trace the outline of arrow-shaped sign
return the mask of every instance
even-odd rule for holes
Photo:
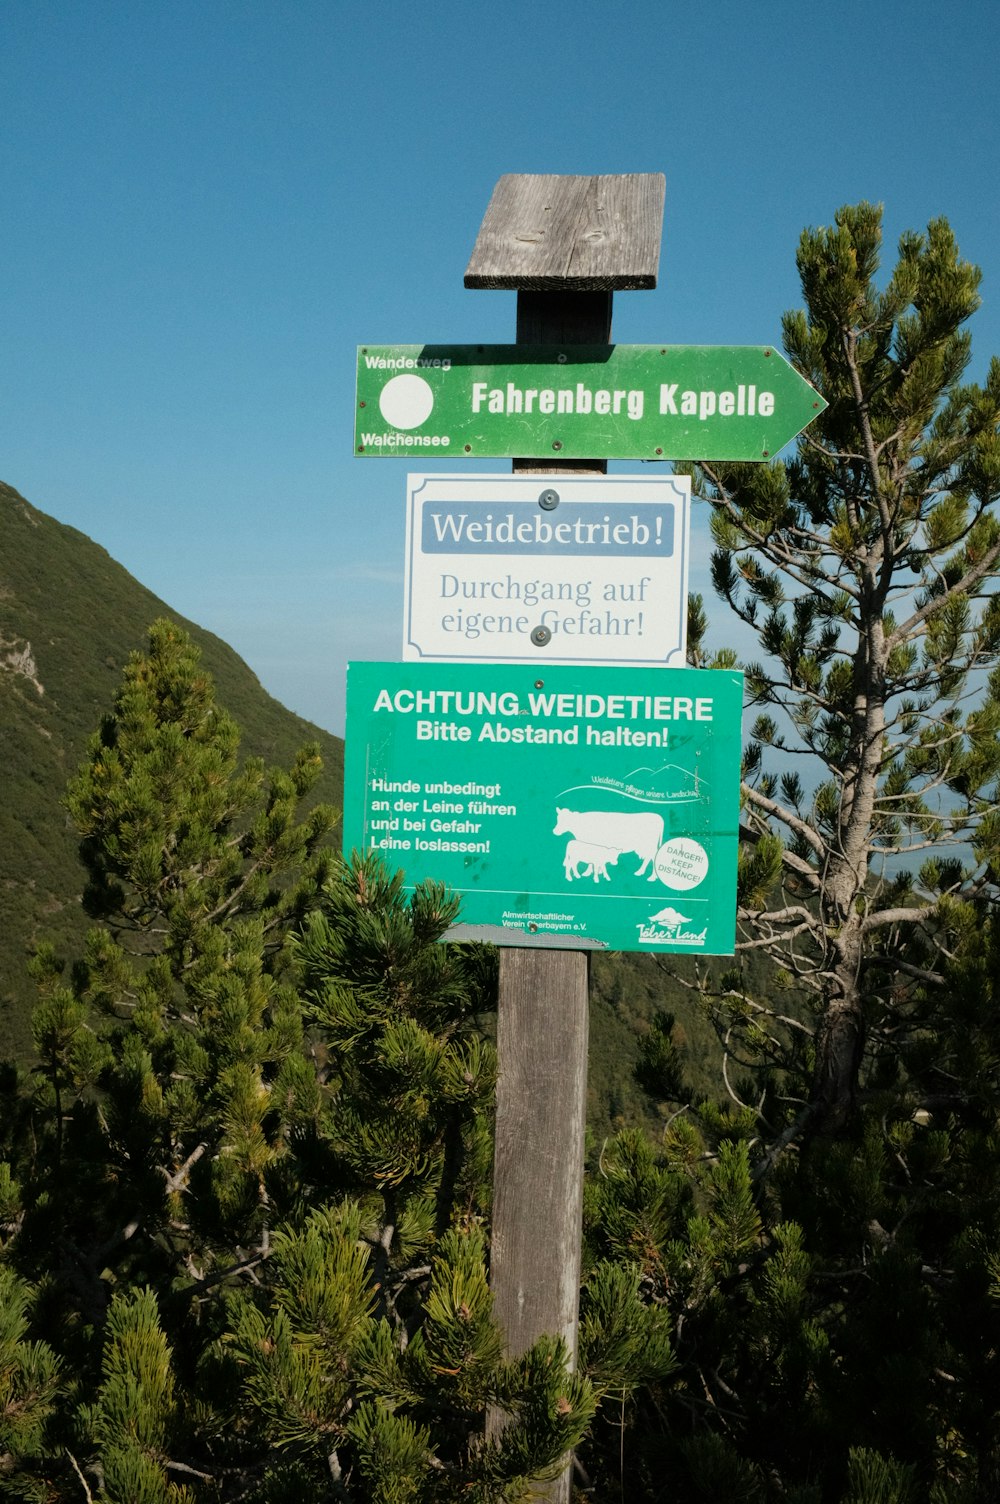
[[[495,346],[367,345],[358,351],[355,452],[361,456],[415,459],[550,456],[560,459],[723,460],[756,461],[774,456],[828,405],[773,346]]]

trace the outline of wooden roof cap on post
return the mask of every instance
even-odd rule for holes
[[[597,176],[508,174],[501,178],[494,189],[465,274],[466,288],[576,292],[651,289],[656,287],[665,192],[664,174],[645,173]]]

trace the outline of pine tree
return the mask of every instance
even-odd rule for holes
[[[407,899],[401,873],[390,875],[371,854],[344,866],[340,881],[327,885],[294,947],[308,1018],[319,1028],[329,1055],[326,1086],[337,1107],[320,1119],[311,1171],[326,1188],[354,1192],[360,1187],[379,1187],[380,1241],[388,1255],[395,1238],[413,1249],[444,1229],[455,1215],[471,1217],[488,1205],[492,1144],[490,1125],[496,1073],[495,1051],[481,1033],[481,1019],[496,1006],[496,959],[480,947],[443,946],[437,943],[458,913],[458,901],[437,884],[423,884]]]
[[[194,1504],[189,1490],[168,1480],[165,1469],[171,1467],[169,1442],[176,1422],[175,1378],[168,1346],[161,1331],[155,1297],[149,1288],[114,1297],[109,1313],[102,1365],[102,1380],[95,1404],[85,1415],[89,1431],[98,1452],[101,1493],[112,1504]]]
[[[785,319],[787,351],[831,403],[787,464],[697,467],[700,488],[715,510],[714,581],[768,655],[747,671],[756,713],[745,758],[739,891],[741,958],[718,977],[698,979],[723,1047],[719,1103],[687,1090],[671,1019],[662,1016],[644,1044],[638,1078],[659,1101],[665,1129],[657,1147],[632,1133],[605,1147],[588,1199],[588,1241],[595,1256],[639,1262],[643,1300],[669,1313],[674,1369],[621,1404],[618,1433],[600,1416],[583,1458],[597,1480],[631,1498],[793,1500],[800,1504],[875,1504],[879,1499],[986,1504],[1000,1478],[997,1379],[998,1055],[995,1010],[1000,693],[996,499],[1000,480],[1000,368],[994,363],[983,388],[961,384],[970,345],[961,327],[977,305],[978,274],[962,262],[945,222],[902,240],[898,267],[879,292],[880,213],[866,205],[841,211],[832,230],[805,233],[798,251],[807,311]],[[693,660],[731,667],[736,652],[709,653],[706,605],[691,601]],[[764,955],[774,964],[753,986],[744,958]]]
[[[51,954],[41,953],[34,966],[43,996],[33,1023],[42,1070],[51,1087],[53,1114],[36,1135],[35,1197],[22,1238],[59,1240],[87,1297],[88,1317],[102,1320],[108,1288],[99,1271],[110,1260],[153,1280],[184,1268],[194,1280],[205,1279],[233,1242],[257,1251],[266,1244],[271,1178],[287,1149],[288,1132],[311,1074],[302,1055],[302,1014],[289,977],[288,934],[331,871],[332,853],[324,845],[334,814],[320,805],[298,823],[295,812],[319,769],[314,749],[306,748],[291,772],[266,775],[258,762],[237,763],[238,730],[218,705],[189,638],[167,621],[152,627],[148,652],[131,656],[114,707],[91,742],[87,761],[69,788],[67,804],[80,830],[89,879],[84,901],[101,924],[91,932],[85,957],[65,982]]]
[[[519,1360],[505,1361],[488,1286],[484,1229],[488,1209],[495,1052],[477,1028],[482,1011],[495,1007],[496,958],[479,948],[438,944],[457,913],[457,902],[436,884],[419,885],[410,897],[372,854],[346,863],[324,890],[295,947],[303,998],[321,1050],[322,1100],[312,1122],[296,1135],[295,1155],[314,1207],[307,1219],[278,1234],[269,1268],[275,1296],[265,1304],[250,1296],[235,1302],[219,1360],[240,1370],[230,1387],[241,1396],[232,1425],[262,1426],[294,1464],[294,1484],[276,1474],[265,1479],[262,1498],[279,1501],[326,1487],[332,1496],[380,1501],[440,1499],[513,1500],[525,1497],[532,1479],[558,1469],[563,1453],[577,1442],[594,1409],[593,1386],[572,1374],[562,1342],[542,1339]],[[501,1436],[487,1439],[484,1419],[491,1406],[508,1416]]]
[[[1000,530],[993,508],[1000,490],[1000,362],[992,362],[985,385],[962,384],[971,344],[963,325],[979,305],[979,272],[962,259],[946,220],[902,237],[896,267],[880,290],[881,213],[863,204],[839,211],[833,227],[804,233],[797,256],[806,308],[783,320],[787,354],[830,403],[786,463],[698,466],[698,481],[713,510],[715,588],[757,638],[766,658],[747,666],[748,694],[758,710],[744,758],[744,819],[753,846],[744,861],[740,916],[743,946],[762,948],[812,997],[816,1017],[808,1103],[793,1131],[838,1131],[850,1123],[860,1077],[892,1043],[910,981],[940,984],[942,896],[980,892],[997,876],[990,862],[997,831],[997,780],[1000,773],[1000,673],[986,674],[1000,654],[1000,598],[995,591]],[[746,1000],[743,1021],[754,1027],[775,1011],[757,999]]]
[[[439,944],[457,903],[433,883],[410,895],[370,857],[344,863],[324,845],[331,812],[297,813],[316,767],[308,748],[288,774],[238,762],[238,735],[183,632],[162,621],[128,664],[121,689],[68,793],[90,876],[86,903],[97,920],[84,956],[67,970],[48,949],[35,959],[37,1073],[4,1080],[0,1209],[9,1321],[0,1331],[0,1387],[18,1413],[5,1433],[0,1491],[27,1499],[199,1504],[233,1501],[519,1499],[578,1441],[595,1407],[594,1386],[572,1374],[561,1342],[543,1339],[516,1362],[506,1362],[491,1306],[485,1260],[495,1054],[479,1023],[496,1004],[493,953]],[[611,1368],[632,1292],[611,1279],[598,1306],[593,1338]],[[486,1438],[487,1407],[507,1417],[502,1434]]]
[[[13,1079],[2,1147],[17,1167],[21,1195],[16,1228],[4,1256],[17,1268],[44,1275],[36,1323],[59,1353],[71,1392],[95,1391],[113,1289],[151,1288],[184,1330],[233,1270],[251,1269],[266,1255],[291,1125],[317,1091],[304,1051],[301,1009],[291,978],[288,937],[332,869],[331,810],[318,805],[302,819],[296,814],[319,769],[315,749],[305,748],[290,773],[269,773],[256,761],[238,765],[238,728],[217,702],[187,634],[164,620],[151,627],[148,650],[131,656],[118,694],[67,794],[89,876],[84,902],[96,920],[85,954],[68,971],[45,946],[32,965],[41,996],[32,1022],[39,1061],[35,1082]],[[157,1466],[148,1447],[139,1458],[81,1420],[72,1406],[52,1423],[71,1457],[82,1436],[114,1452],[157,1498],[183,1497],[168,1480],[152,1481]],[[154,1363],[149,1315],[133,1340]],[[139,1308],[125,1303],[114,1320],[133,1321]],[[122,1482],[117,1494],[128,1500],[132,1484]]]
[[[29,1315],[33,1293],[25,1281],[0,1263],[0,1494],[29,1503],[47,1498],[42,1483],[30,1475],[34,1464],[47,1453],[50,1443],[48,1426],[56,1406],[61,1377],[56,1355],[46,1343],[29,1339]],[[17,1195],[7,1170],[0,1178],[0,1188],[5,1210],[13,1209]]]

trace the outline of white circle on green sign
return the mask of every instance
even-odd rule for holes
[[[396,429],[407,430],[418,427],[430,416],[434,402],[434,395],[431,387],[422,377],[410,374],[402,374],[391,378],[382,390],[379,399],[379,406],[383,417],[388,424]]]
[[[666,842],[658,850],[654,864],[656,876],[669,888],[678,891],[689,890],[699,885],[707,875],[709,864],[707,852],[698,842],[686,837],[677,837]]]

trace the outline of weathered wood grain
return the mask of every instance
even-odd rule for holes
[[[495,1314],[505,1333],[508,1354],[520,1355],[543,1333],[561,1334],[575,1360],[577,1343],[588,1043],[589,955],[584,951],[501,949],[497,1046],[500,1065],[496,1097],[496,1135],[491,1255],[491,1280]],[[570,1466],[556,1480],[535,1484],[536,1497],[552,1504],[569,1504]],[[487,1428],[492,1435],[503,1428],[503,1414],[492,1413]]]
[[[497,1133],[492,1244],[493,1271],[505,1270],[502,1281],[494,1280],[495,1311],[505,1330],[510,1353],[521,1353],[546,1331],[560,1333],[575,1354],[578,1306],[588,1035],[588,953],[511,948],[500,951],[500,1007],[498,1017],[498,1053],[503,1064],[497,1086]]]
[[[466,288],[596,291],[655,288],[657,280],[665,188],[663,174],[629,174],[594,176],[509,174],[499,179],[487,209],[464,278]]]

